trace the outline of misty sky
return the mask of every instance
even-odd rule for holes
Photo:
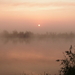
[[[61,1],[57,0],[0,0],[0,31],[6,30],[11,31],[15,30],[20,31],[25,31],[40,32],[66,32],[70,31],[75,32],[75,20],[74,22],[75,18],[75,0],[59,0]],[[38,27],[38,25],[39,24],[42,26]]]

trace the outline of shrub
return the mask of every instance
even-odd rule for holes
[[[57,61],[57,62],[61,62],[61,70],[59,71],[59,75],[75,75],[75,52],[73,50],[72,45],[71,45],[69,50],[68,51],[64,51],[66,52],[62,54],[64,54],[64,59],[58,60]]]

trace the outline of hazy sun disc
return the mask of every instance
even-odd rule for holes
[[[39,27],[42,25],[38,24]]]

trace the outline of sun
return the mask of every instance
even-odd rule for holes
[[[42,25],[38,24],[38,28],[39,27]]]

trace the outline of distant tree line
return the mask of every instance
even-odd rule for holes
[[[67,39],[71,38],[75,38],[75,33],[69,32],[71,33],[57,33],[59,34],[51,32],[49,34],[48,32],[43,34],[35,34],[29,31],[24,32],[20,32],[14,31],[11,33],[9,33],[9,32],[5,30],[6,31],[4,31],[1,33],[0,34],[1,37],[10,38],[31,38],[35,37],[40,38],[69,38]]]
[[[10,38],[29,38],[33,37],[34,34],[32,32],[28,32],[28,31],[24,33],[25,32],[20,32],[14,31],[11,33],[9,33],[9,32],[5,30],[5,32],[4,30],[1,34],[0,33],[1,37]]]

